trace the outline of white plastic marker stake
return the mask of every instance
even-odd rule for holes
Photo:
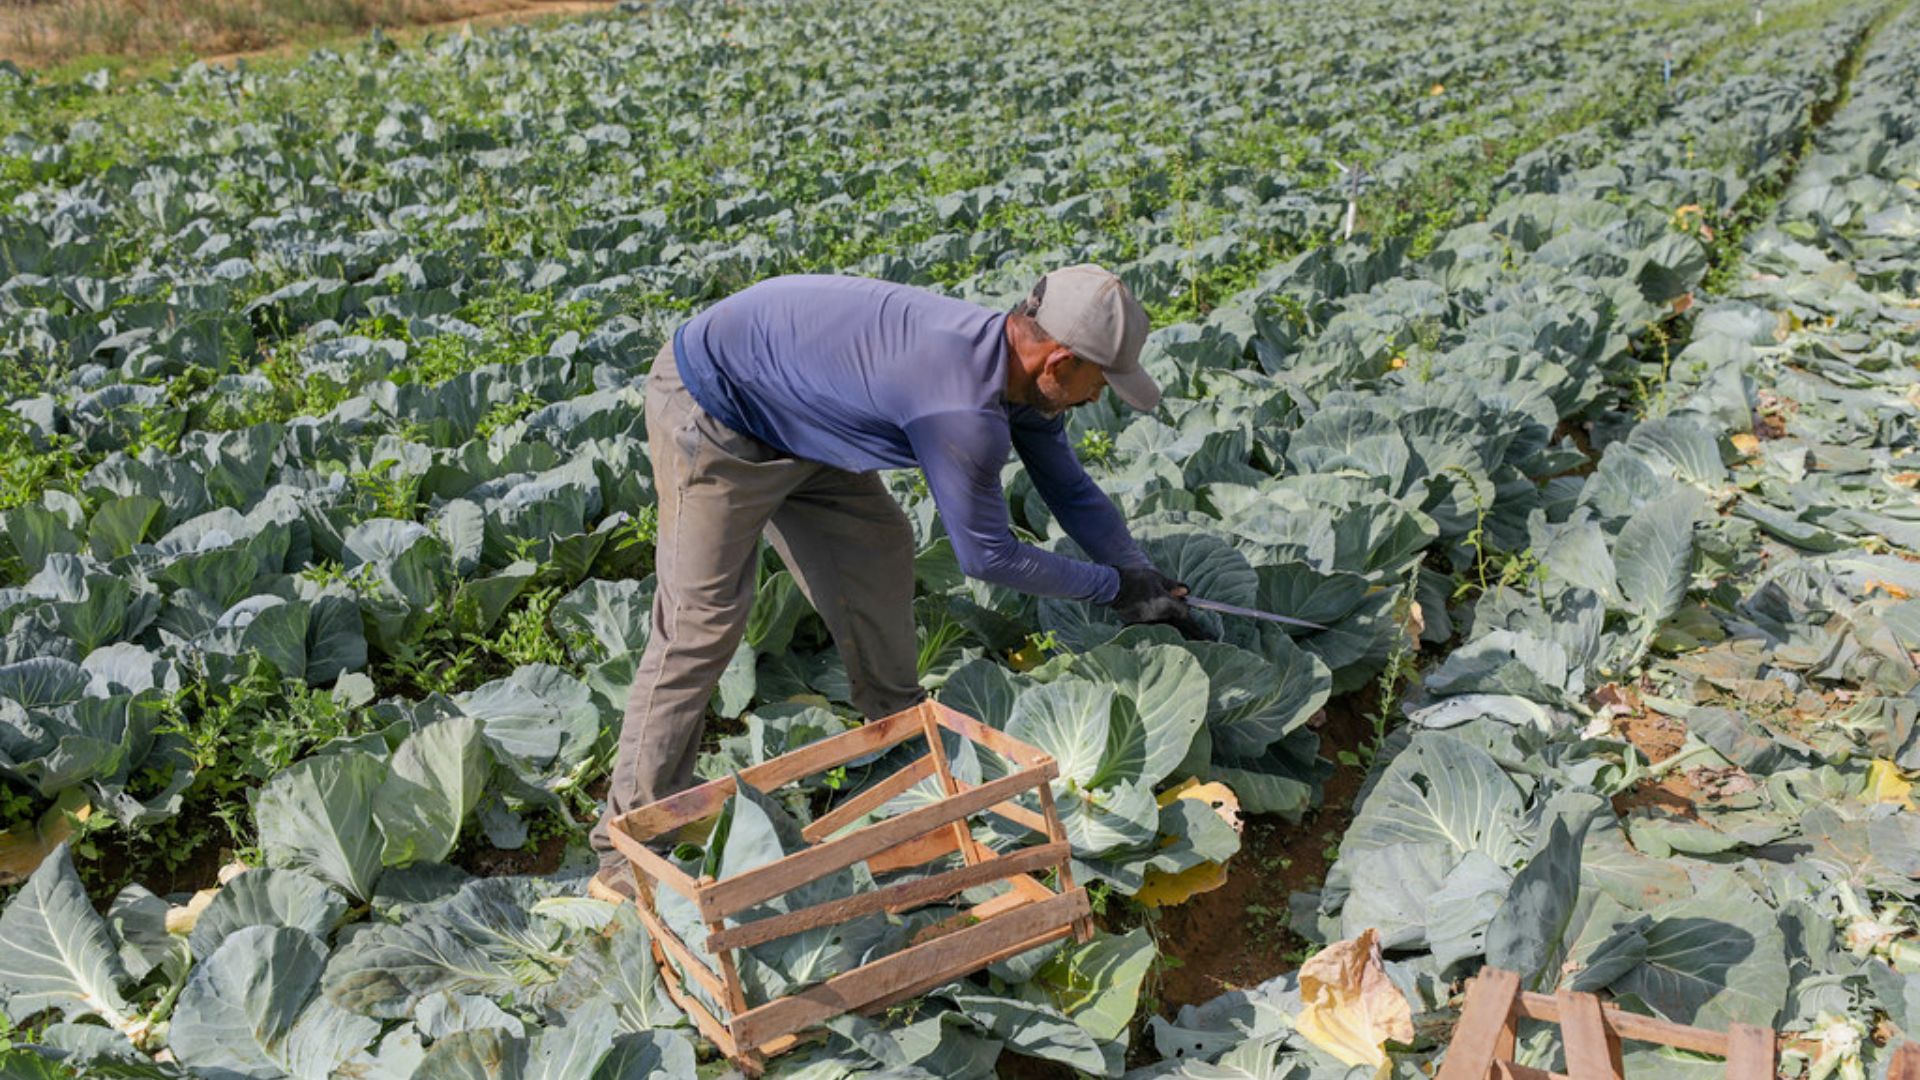
[[[1663,58],[1663,83],[1669,87],[1672,79],[1673,61],[1673,51],[1672,44],[1667,44]]]
[[[1763,25],[1763,5],[1757,0],[1752,7],[1753,25],[1757,28]]]
[[[1361,183],[1367,174],[1364,166],[1357,165],[1351,168],[1335,160],[1335,163],[1342,175],[1348,198],[1343,227],[1343,240],[1350,240],[1355,229],[1357,216],[1357,200]]]

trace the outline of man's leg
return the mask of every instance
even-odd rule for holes
[[[871,720],[911,707],[926,696],[918,683],[916,634],[912,615],[914,539],[910,522],[875,473],[856,474],[822,466],[774,512],[768,536],[833,636],[849,674],[854,705]]]
[[[619,867],[625,860],[612,848],[609,820],[691,785],[710,695],[742,638],[754,595],[757,546],[764,527],[787,493],[809,475],[813,466],[782,456],[757,441],[729,430],[699,409],[678,378],[669,345],[656,359],[646,394],[648,437],[658,503],[655,591],[650,636],[629,693],[604,815],[590,837],[604,868]]]

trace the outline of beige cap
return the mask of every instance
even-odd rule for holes
[[[1081,358],[1104,369],[1107,381],[1122,401],[1140,411],[1152,411],[1161,399],[1160,388],[1139,364],[1139,356],[1150,326],[1146,311],[1118,276],[1094,264],[1081,264],[1052,271],[1041,277],[1019,310],[1033,317],[1040,330]]]

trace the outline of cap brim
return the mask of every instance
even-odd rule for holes
[[[1124,371],[1107,371],[1106,382],[1122,401],[1134,409],[1145,412],[1153,411],[1161,400],[1161,390],[1153,378],[1139,367]]]

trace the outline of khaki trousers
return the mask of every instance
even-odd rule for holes
[[[648,440],[658,503],[656,582],[649,640],[630,689],[604,815],[590,837],[604,868],[624,863],[607,836],[610,819],[692,785],[711,694],[742,639],[754,597],[759,539],[764,531],[833,636],[849,675],[854,705],[870,720],[910,707],[925,696],[917,680],[917,643],[912,615],[914,538],[907,518],[875,473],[854,473],[789,456],[723,425],[701,409],[679,379],[670,342],[657,355],[645,389]]]

